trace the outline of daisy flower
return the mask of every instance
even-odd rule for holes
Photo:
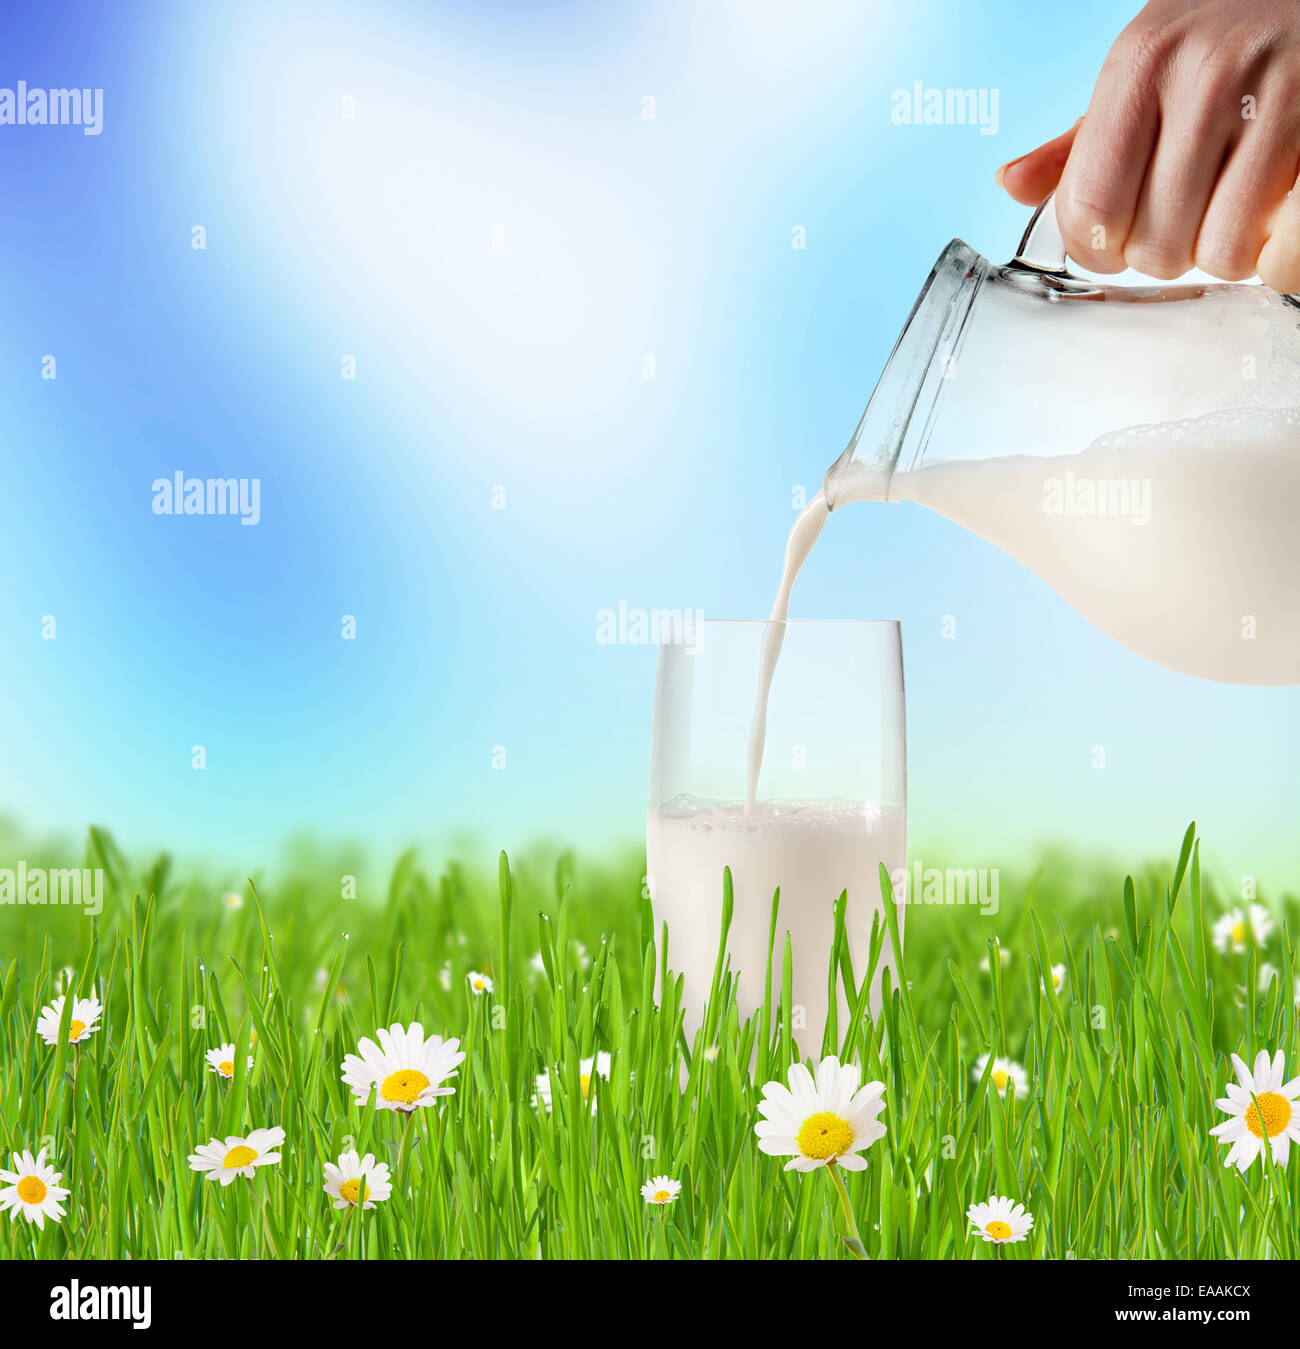
[[[1004,949],[999,947],[997,952],[1000,965],[1005,968],[1010,963],[1010,952]],[[987,954],[981,960],[979,968],[983,971],[989,971],[991,966]]]
[[[224,906],[231,909],[239,909],[243,907],[244,903],[243,897],[237,892],[230,891],[226,893],[221,897],[221,901]]]
[[[476,996],[481,994],[494,992],[494,981],[487,975],[477,971],[470,971],[467,977],[471,990]]]
[[[432,1106],[438,1097],[454,1094],[454,1088],[438,1085],[445,1080],[457,1076],[457,1067],[467,1057],[459,1048],[459,1040],[432,1035],[426,1039],[421,1023],[413,1022],[404,1030],[399,1022],[377,1032],[378,1044],[368,1038],[361,1038],[358,1054],[344,1056],[341,1075],[344,1083],[352,1088],[354,1097],[363,1104],[367,1101],[372,1086],[378,1087],[376,1103],[379,1108],[411,1113],[418,1107]]]
[[[967,1217],[986,1243],[1003,1244],[1015,1243],[1025,1239],[1033,1225],[1033,1216],[1019,1202],[1014,1205],[1009,1197],[992,1196],[985,1203],[973,1203],[968,1210]]]
[[[341,1154],[336,1165],[328,1162],[324,1164],[325,1192],[335,1199],[334,1209],[354,1208],[357,1204],[364,1184],[363,1209],[371,1209],[379,1202],[387,1200],[391,1194],[390,1172],[387,1163],[377,1163],[372,1153],[360,1158],[355,1150],[348,1150]]]
[[[85,1040],[99,1028],[97,1023],[102,1013],[102,1007],[97,997],[86,999],[74,998],[67,1042],[75,1044]],[[54,1046],[58,1041],[59,1031],[65,998],[61,995],[41,1011],[36,1029],[47,1045]]]
[[[66,1212],[61,1203],[71,1192],[58,1184],[62,1175],[45,1164],[45,1149],[41,1148],[34,1158],[29,1150],[13,1153],[14,1171],[0,1170],[0,1212],[10,1211],[11,1223],[20,1215],[43,1231],[46,1216],[59,1223]]]
[[[205,1056],[206,1060],[210,1067],[218,1076],[229,1079],[233,1078],[235,1069],[235,1048],[233,1044],[222,1044],[218,1048],[208,1051]],[[253,1055],[248,1055],[247,1060],[247,1067],[251,1070],[253,1063]]]
[[[253,1130],[245,1137],[231,1135],[222,1140],[214,1138],[197,1148],[187,1159],[191,1170],[208,1173],[207,1180],[219,1180],[223,1187],[227,1186],[236,1178],[242,1176],[251,1180],[257,1167],[279,1163],[280,1153],[274,1150],[284,1144],[286,1134],[280,1126],[270,1128]]]
[[[1008,1058],[993,1058],[993,1064],[990,1074],[990,1080],[1000,1096],[1005,1098],[1009,1088],[1017,1100],[1028,1096],[1027,1073],[1022,1064]],[[976,1078],[982,1078],[991,1056],[984,1053],[976,1062],[974,1071]]]
[[[1273,922],[1266,908],[1258,904],[1250,904],[1245,915],[1241,909],[1234,909],[1225,914],[1215,922],[1212,935],[1214,945],[1222,954],[1231,951],[1239,953],[1245,951],[1249,939],[1260,947],[1266,942],[1273,929]]]
[[[1225,1166],[1234,1165],[1244,1174],[1268,1144],[1275,1165],[1286,1166],[1291,1142],[1300,1143],[1300,1077],[1284,1083],[1283,1053],[1279,1050],[1271,1061],[1266,1050],[1259,1050],[1252,1072],[1235,1053],[1230,1057],[1238,1080],[1227,1084],[1225,1097],[1215,1101],[1216,1107],[1232,1117],[1209,1130],[1211,1134],[1231,1145],[1224,1162]]]
[[[448,961],[440,968],[438,977],[440,987],[445,991],[450,991],[452,984],[452,975],[450,962]]]
[[[641,1189],[641,1193],[646,1203],[651,1205],[666,1206],[672,1203],[681,1192],[681,1183],[665,1175],[652,1177]]]
[[[805,1172],[824,1166],[839,1165],[849,1170],[865,1170],[867,1160],[858,1153],[886,1134],[886,1127],[876,1118],[885,1107],[883,1082],[873,1081],[860,1088],[861,1068],[854,1064],[841,1065],[836,1055],[821,1060],[815,1078],[803,1063],[794,1063],[788,1071],[789,1088],[776,1081],[765,1083],[758,1111],[764,1117],[754,1125],[760,1151],[770,1155],[792,1157],[784,1169]]]
[[[1051,967],[1049,972],[1053,989],[1059,995],[1063,990],[1068,978],[1065,964],[1059,964]],[[1043,990],[1046,991],[1046,981],[1043,981]]]
[[[612,1056],[603,1050],[592,1058],[583,1058],[580,1063],[580,1086],[584,1100],[588,1100],[594,1112],[596,1104],[594,1095],[591,1091],[591,1083],[594,1076],[609,1080]],[[537,1075],[534,1104],[540,1101],[549,1113],[553,1106],[549,1072]]]

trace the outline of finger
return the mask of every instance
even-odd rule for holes
[[[1087,269],[1107,273],[1124,270],[1123,246],[1137,210],[1140,193],[1159,130],[1158,92],[1164,56],[1158,38],[1122,35],[1107,57],[1063,172],[1056,197],[1057,218],[1068,253]]]
[[[1162,121],[1159,136],[1147,170],[1134,218],[1122,248],[1126,264],[1149,276],[1173,280],[1193,267],[1198,231],[1237,128],[1217,111],[1189,120],[1169,115]],[[1169,108],[1195,106],[1191,99],[1180,101],[1174,98]]]
[[[1269,236],[1271,222],[1294,184],[1297,172],[1297,130],[1290,117],[1250,123],[1246,132],[1236,141],[1221,171],[1205,213],[1195,247],[1195,262],[1203,271],[1226,280],[1242,280],[1256,273],[1257,262]]]
[[[1037,206],[1056,188],[1082,118],[1064,133],[1023,156],[999,167],[995,176],[997,183],[1022,205]]]
[[[1270,234],[1258,257],[1257,270],[1260,279],[1275,290],[1287,294],[1300,293],[1300,194],[1294,187],[1276,210],[1270,225]]]

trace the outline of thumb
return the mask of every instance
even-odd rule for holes
[[[1068,131],[1025,155],[1008,162],[997,170],[996,181],[1017,201],[1026,206],[1037,206],[1057,187],[1079,127],[1083,119],[1081,117]]]

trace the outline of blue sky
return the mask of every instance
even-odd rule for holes
[[[8,207],[1,217],[0,418],[6,506],[0,610],[0,808],[38,833],[107,823],[130,850],[162,847],[254,865],[295,833],[362,839],[379,850],[473,833],[488,850],[546,837],[596,850],[638,838],[643,826],[653,652],[595,641],[602,607],[691,607],[716,616],[762,616],[771,600],[796,487],[811,492],[848,437],[930,264],[954,234],[999,260],[1013,253],[1026,213],[993,188],[993,169],[1078,117],[1126,6],[735,3],[66,6],[10,18],[0,83],[103,88],[104,128],[0,127]],[[959,849],[971,864],[1013,862],[1053,839],[1128,861],[1171,850],[1195,817],[1221,875],[1295,879],[1297,691],[1225,689],[1154,668],[1094,631],[1035,577],[978,539],[910,506],[857,506],[832,520],[798,585],[794,616],[902,619],[908,692],[912,850]],[[174,473],[261,479],[261,521],[154,515],[151,483]],[[999,128],[894,125],[890,95],[917,82],[998,90]]]

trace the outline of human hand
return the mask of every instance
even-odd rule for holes
[[[1017,201],[1034,206],[1055,189],[1057,217],[1068,253],[1091,272],[1114,273],[1127,266],[1162,279],[1176,278],[1194,265],[1217,277],[1236,281],[1255,274],[1279,292],[1300,292],[1300,192],[1294,192],[1300,167],[1300,5],[1293,0],[1152,0],[1116,40],[1101,70],[1086,115],[1062,135],[998,170],[998,181]]]

